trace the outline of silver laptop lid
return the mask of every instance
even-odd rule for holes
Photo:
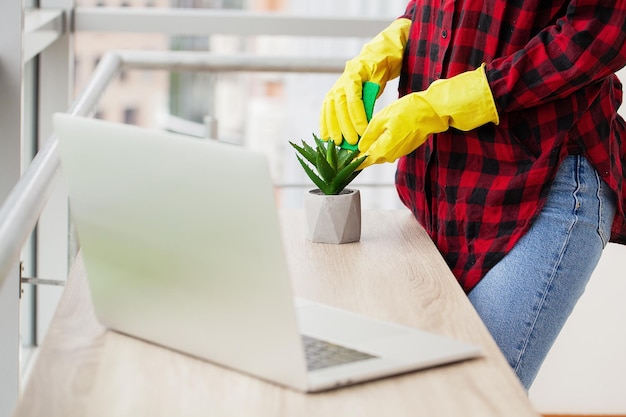
[[[68,183],[71,213],[77,229],[96,313],[101,322],[112,329],[132,335],[298,389],[306,389],[305,365],[295,314],[267,162],[263,155],[231,145],[163,132],[60,114],[54,116],[63,171]]]

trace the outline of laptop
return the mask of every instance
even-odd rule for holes
[[[57,113],[54,118],[63,174],[67,182],[71,214],[81,247],[89,286],[97,318],[107,328],[302,392],[320,391],[481,356],[479,347],[416,329],[375,320],[343,310],[293,297],[268,163],[264,155],[242,147],[160,131]]]

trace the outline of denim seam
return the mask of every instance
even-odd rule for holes
[[[581,166],[580,159],[577,157],[575,174],[576,176],[576,188],[573,193],[574,199],[574,206],[573,211],[574,217],[572,222],[568,228],[565,239],[555,263],[541,295],[541,299],[537,306],[536,313],[523,340],[524,341],[513,369],[518,374],[527,346],[531,339],[534,330],[545,305],[547,297],[550,292],[549,290],[552,286],[561,264],[565,253],[571,240],[572,230],[578,222],[578,212],[580,208],[580,203],[578,198],[578,194],[581,188],[580,173]]]
[[[597,183],[597,191],[596,196],[598,200],[598,233],[600,237],[602,242],[603,248],[607,246],[608,240],[604,232],[604,220],[603,216],[604,208],[602,196],[603,189],[603,185],[602,180],[596,170],[594,170]]]

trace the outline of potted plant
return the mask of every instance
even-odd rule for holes
[[[361,209],[360,194],[358,190],[345,188],[361,172],[358,168],[367,156],[358,156],[358,150],[345,149],[335,145],[333,141],[324,142],[314,134],[315,148],[303,141],[301,145],[290,142],[291,146],[297,151],[297,157],[305,172],[318,188],[309,190],[304,199],[304,206],[307,223],[307,238],[314,242],[338,244],[359,241],[361,232]]]

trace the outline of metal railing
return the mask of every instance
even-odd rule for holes
[[[242,36],[257,35],[314,36],[323,37],[367,37],[377,32],[389,23],[390,18],[345,18],[283,15],[272,13],[257,13],[204,9],[136,9],[107,7],[103,8],[75,8],[73,18],[74,31],[135,32],[195,35],[230,34]],[[254,71],[320,73],[341,72],[345,59],[294,57],[260,57],[248,55],[231,55],[223,56],[192,52],[117,51],[106,54],[97,66],[91,79],[67,112],[73,115],[87,116],[93,111],[109,83],[122,68],[204,71]],[[53,135],[46,141],[9,195],[0,209],[0,287],[2,287],[8,272],[16,262],[20,252],[44,207],[59,173],[59,164],[56,139]],[[50,11],[42,14],[44,22],[39,25],[48,30],[53,27],[54,37],[58,37],[61,18],[60,12]]]
[[[106,54],[100,61],[92,77],[80,95],[67,112],[72,115],[87,116],[93,112],[102,94],[121,69],[155,69],[175,71],[214,71],[219,72],[240,71],[271,72],[326,73],[340,72],[343,68],[345,60],[337,59],[270,57],[259,57],[247,55],[216,55],[208,53],[189,52],[114,51]],[[0,284],[1,286],[10,268],[15,264],[21,249],[35,225],[51,191],[53,185],[59,174],[59,158],[57,152],[57,138],[53,135],[46,142],[20,180],[13,189],[0,210]]]
[[[74,29],[78,32],[92,31],[105,32],[156,33],[174,35],[206,35],[213,34],[245,36],[268,35],[306,37],[371,37],[388,25],[393,17],[382,18],[297,15],[284,13],[210,9],[135,8],[115,7],[78,7],[74,13]]]
[[[45,235],[42,244],[50,241],[49,225],[54,222],[49,213],[60,208],[57,185],[60,169],[56,138],[52,135],[49,117],[55,111],[65,111],[71,115],[88,116],[94,112],[102,95],[119,71],[126,68],[220,72],[235,71],[258,71],[316,73],[341,72],[345,59],[318,57],[265,57],[238,55],[221,56],[204,53],[127,51],[110,52],[103,56],[86,86],[69,108],[65,107],[69,93],[67,64],[71,61],[70,32],[112,32],[147,33],[171,35],[196,35],[275,36],[337,38],[365,38],[373,36],[389,23],[394,17],[373,18],[294,15],[208,9],[102,8],[75,8],[73,0],[39,0],[41,7],[27,10],[21,33],[23,40],[21,52],[10,56],[16,67],[36,58],[41,68],[64,68],[62,72],[43,70],[38,80],[38,92],[45,98],[40,102],[30,99],[36,114],[28,121],[33,128],[28,137],[30,141],[42,135],[42,146],[0,207],[0,289],[9,295],[18,284],[11,281],[18,275],[15,270],[25,245],[38,223],[37,236]],[[3,305],[4,323],[0,323],[0,337],[5,343],[0,347],[3,391],[1,395],[0,415],[4,416],[17,398],[14,379],[15,362],[19,361],[17,351],[11,347],[18,342],[17,327],[13,325],[19,316],[19,301]],[[61,271],[55,257],[55,265],[51,267],[48,259],[41,270]],[[10,35],[20,34],[20,28],[17,24],[9,30]],[[12,99],[14,108],[19,108],[23,103]],[[40,255],[36,254],[37,274],[39,270]],[[61,82],[55,83],[53,74],[59,74]],[[12,135],[18,143],[21,131]],[[54,242],[65,240],[54,234]],[[69,247],[68,252],[72,253],[75,248]],[[286,188],[294,184],[281,184]],[[329,52],[320,51],[319,56]]]

